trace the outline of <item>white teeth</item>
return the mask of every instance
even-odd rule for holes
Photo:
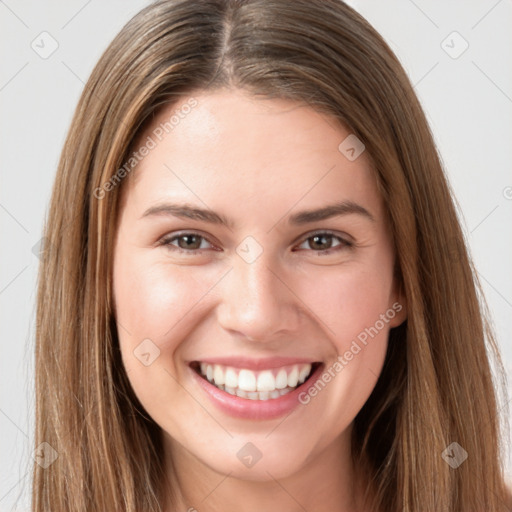
[[[228,368],[225,373],[225,383],[226,387],[230,387],[234,388],[238,387],[238,377],[236,371],[232,368]]]
[[[276,389],[276,384],[275,379],[271,371],[262,371],[258,376],[257,381],[257,391],[271,391]]]
[[[238,387],[243,390],[248,391],[256,391],[256,378],[255,373],[249,370],[243,369],[239,371],[238,380]]]
[[[265,400],[278,398],[283,395],[288,393],[305,381],[310,374],[312,369],[312,364],[306,364],[283,367],[278,370],[264,370],[257,372],[247,369],[239,369],[218,364],[212,365],[207,363],[201,362],[199,366],[201,374],[217,387],[232,395],[254,400]]]
[[[276,377],[276,389],[284,389],[288,384],[288,377],[285,369],[281,369],[278,373]]]
[[[304,382],[309,375],[311,371],[311,365],[307,365],[303,366],[299,373],[299,376],[298,381],[301,385]]]
[[[288,376],[288,386],[290,387],[294,387],[297,385],[298,381],[298,376],[299,374],[297,366],[294,366],[292,370]]]
[[[225,384],[224,375],[224,373],[221,366],[215,364],[213,374],[213,378],[215,382],[216,385],[221,385]]]

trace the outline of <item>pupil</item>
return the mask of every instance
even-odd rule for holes
[[[313,243],[309,245],[313,248],[324,250],[330,248],[332,240],[332,235],[316,235],[312,237],[312,238]]]
[[[194,249],[199,248],[200,244],[200,239],[201,237],[194,235],[182,235],[179,240],[179,244],[180,248],[189,249]]]

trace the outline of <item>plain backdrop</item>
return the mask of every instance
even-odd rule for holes
[[[1,166],[0,187],[0,327],[1,331],[0,386],[0,511],[28,510],[33,446],[33,393],[34,309],[35,287],[38,266],[37,247],[59,156],[72,115],[85,81],[104,49],[129,18],[149,2],[141,0],[74,0],[68,1],[0,0],[0,104],[1,108],[0,157]],[[415,0],[350,0],[350,4],[366,17],[388,42],[403,64],[425,109],[449,178],[460,206],[461,218],[492,315],[508,372],[512,375],[512,231],[511,226],[512,196],[511,152],[512,134],[512,0],[435,1]]]

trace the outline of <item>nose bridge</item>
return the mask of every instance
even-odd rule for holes
[[[224,287],[223,296],[223,314],[221,320],[223,327],[232,331],[236,331],[249,339],[263,341],[271,339],[276,333],[294,328],[297,314],[293,306],[291,295],[286,287],[276,275],[279,271],[271,268],[269,259],[262,255],[255,261],[249,263],[240,258],[234,262],[234,266]]]

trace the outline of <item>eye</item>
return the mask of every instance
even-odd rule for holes
[[[353,247],[352,243],[333,233],[329,232],[317,232],[306,238],[297,248],[300,249],[310,249],[319,254],[331,253],[346,248]]]
[[[171,250],[179,252],[192,254],[201,252],[207,249],[217,249],[205,237],[198,233],[192,232],[182,232],[182,233],[167,235],[160,240],[159,245],[167,246]],[[331,232],[324,231],[315,233],[306,238],[295,250],[312,250],[318,254],[329,254],[345,248],[349,248],[354,245],[347,240]]]
[[[215,247],[211,243],[207,241],[205,237],[197,233],[191,232],[186,232],[177,234],[169,235],[161,239],[160,245],[168,246],[171,250],[176,250],[183,253],[190,253],[199,252],[206,249]]]

